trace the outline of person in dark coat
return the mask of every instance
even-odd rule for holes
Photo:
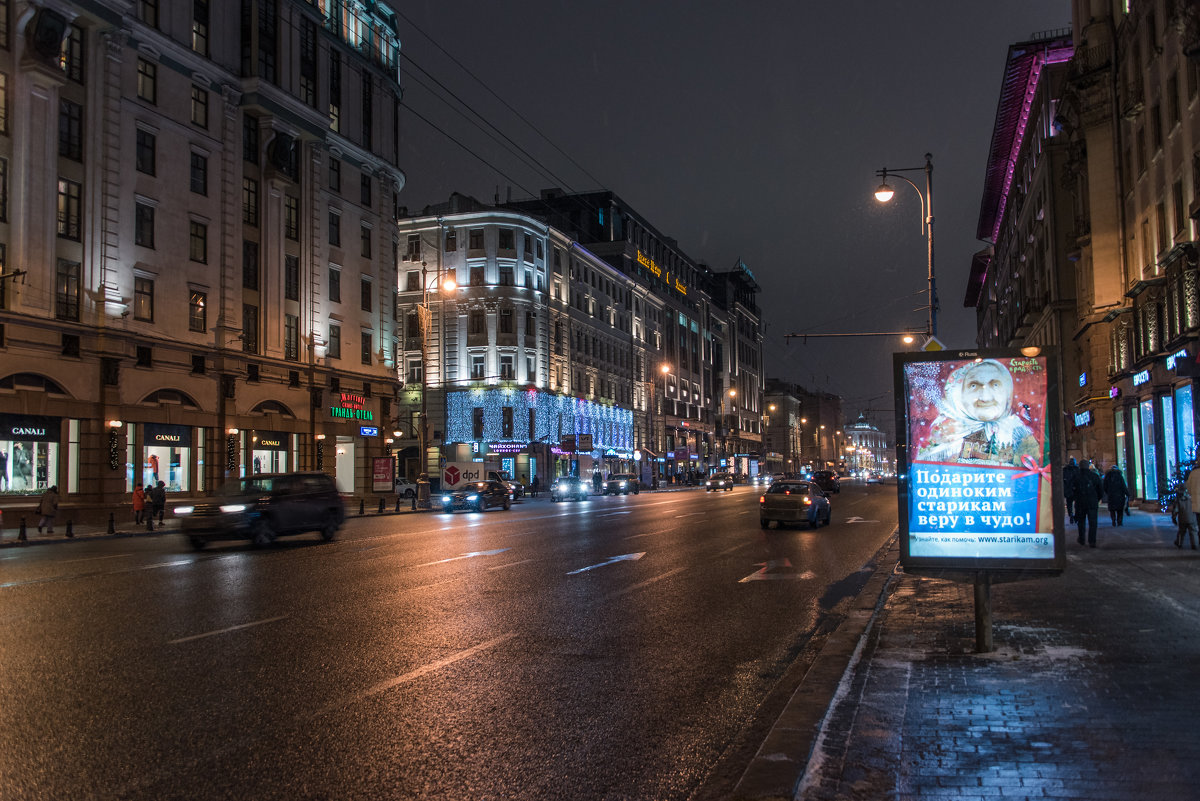
[[[162,524],[165,512],[166,502],[166,496],[165,483],[161,480],[149,490],[148,496],[152,504],[150,516],[152,519],[156,516],[160,525]]]
[[[1120,469],[1114,464],[1107,472],[1104,477],[1103,484],[1104,491],[1113,526],[1122,526],[1124,514],[1129,495],[1128,488]]]
[[[1075,499],[1079,486],[1079,467],[1075,458],[1071,457],[1063,469],[1063,476],[1064,498],[1069,522],[1076,523],[1075,504]]]
[[[1087,546],[1096,547],[1098,508],[1100,500],[1104,493],[1103,482],[1100,476],[1091,465],[1090,461],[1085,459],[1080,462],[1079,486],[1076,495],[1075,515],[1078,525],[1078,541],[1080,545],[1085,545],[1085,527],[1086,525]]]

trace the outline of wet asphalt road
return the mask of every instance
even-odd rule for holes
[[[0,796],[6,799],[422,798],[437,799],[680,799],[717,797],[734,783],[816,648],[869,575],[868,564],[895,526],[895,487],[845,483],[829,528],[759,529],[756,491],[652,493],[555,505],[541,498],[504,511],[351,519],[333,544],[308,535],[258,550],[237,542],[194,553],[178,538],[112,539],[0,553]]]

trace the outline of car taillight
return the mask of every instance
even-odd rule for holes
[[[761,495],[763,496],[760,496],[760,504],[761,504],[765,503],[765,495]]]
[[[803,501],[804,505],[811,505],[812,503],[812,499],[808,497],[805,497]]]

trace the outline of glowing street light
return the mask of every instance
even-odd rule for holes
[[[882,203],[890,202],[895,192],[887,182],[889,173],[913,187],[921,198],[922,206],[922,228],[927,233],[928,253],[927,259],[928,263],[928,333],[932,336],[937,336],[937,314],[938,304],[936,290],[934,264],[934,236],[933,231],[934,217],[932,209],[932,154],[925,154],[926,164],[922,167],[893,169],[883,168],[876,173],[883,181],[874,193],[877,200]],[[926,186],[924,192],[911,180],[895,172],[923,171],[926,176]]]

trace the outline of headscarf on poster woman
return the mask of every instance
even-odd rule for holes
[[[932,424],[928,443],[919,449],[917,458],[924,461],[987,465],[1007,465],[1022,466],[1024,456],[1040,461],[1041,447],[1032,431],[1014,408],[1014,383],[1011,373],[1002,363],[994,359],[984,359],[958,368],[947,378],[943,397],[938,403],[939,415]]]

